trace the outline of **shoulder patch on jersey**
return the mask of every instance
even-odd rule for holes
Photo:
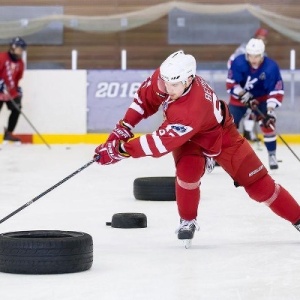
[[[261,80],[265,80],[266,79],[266,75],[265,72],[262,72],[259,76],[260,81]]]
[[[167,127],[168,132],[170,130],[171,130],[176,133],[180,136],[181,136],[188,133],[194,129],[192,127],[180,124],[169,124]]]

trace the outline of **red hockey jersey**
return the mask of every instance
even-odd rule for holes
[[[18,90],[17,90],[19,82],[23,75],[24,69],[24,64],[22,60],[14,61],[9,56],[8,52],[2,52],[4,53],[0,53],[0,80],[4,80],[4,82],[6,86],[6,88],[10,95],[13,99],[17,97],[18,95]]]
[[[223,128],[227,123],[231,125],[233,121],[228,112],[226,119],[221,106],[221,104],[214,92],[204,79],[199,76],[196,76],[189,88],[180,98],[174,101],[164,92],[159,73],[159,68],[145,81],[144,81],[137,92],[133,102],[125,114],[124,121],[134,126],[144,118],[146,118],[157,112],[160,106],[162,105],[164,116],[164,120],[160,127],[152,133],[143,135],[124,144],[125,150],[134,158],[148,156],[159,157],[170,152],[188,141],[194,142],[201,147],[204,155],[211,156],[216,156],[220,154],[222,143]]]

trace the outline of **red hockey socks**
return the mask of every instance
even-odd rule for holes
[[[187,220],[191,220],[196,219],[197,215],[198,206],[200,201],[200,191],[199,187],[201,178],[204,173],[205,167],[205,160],[203,156],[197,155],[186,155],[178,158],[176,165],[177,169],[176,186],[176,197],[179,214],[181,218]],[[194,150],[194,146],[192,143],[190,152]]]
[[[270,207],[271,210],[279,216],[289,221],[294,225],[300,218],[300,206],[287,190],[286,190],[280,185],[275,183],[271,176],[267,174],[263,177],[249,186],[245,187],[246,191],[252,199],[265,204]]]
[[[180,217],[186,220],[192,220],[197,218],[197,212],[200,199],[200,194],[199,183],[195,183],[196,188],[190,189],[184,188],[184,183],[180,181],[181,180],[177,178],[176,183],[176,196],[178,208],[179,213]]]
[[[279,185],[275,185],[279,187],[279,192],[277,197],[271,205],[269,206],[272,211],[283,218],[289,221],[293,224],[300,220],[300,207],[298,203],[295,200],[289,193],[289,192]]]

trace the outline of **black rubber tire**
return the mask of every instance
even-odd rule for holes
[[[118,228],[146,228],[147,226],[147,218],[145,214],[141,213],[118,213],[113,215],[111,223],[111,227]]]
[[[134,196],[137,200],[160,201],[176,201],[175,190],[175,177],[142,177],[134,179],[133,190]]]
[[[93,262],[93,241],[91,236],[87,233],[71,231],[45,230],[39,230],[35,231],[25,231],[2,233],[0,236],[0,271],[5,273],[26,274],[56,274],[80,272],[90,269]]]

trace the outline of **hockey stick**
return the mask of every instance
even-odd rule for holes
[[[13,105],[18,111],[25,119],[37,134],[48,148],[51,149],[50,145],[47,143],[38,131],[30,121],[27,117],[21,110],[18,106],[11,97],[11,100],[10,101]]]
[[[86,164],[74,172],[57,183],[45,191],[26,203],[2,219],[0,220],[0,224],[2,223],[16,214],[35,202],[36,201],[44,196],[62,184],[89,166],[96,161],[99,160],[100,156],[98,155],[96,156],[95,156],[93,160],[90,161]]]
[[[283,142],[296,158],[300,163],[300,159],[297,155],[291,148],[288,144],[278,132],[277,133],[278,137],[280,138],[282,142]],[[255,107],[255,109],[264,120],[266,117],[260,110],[258,107]],[[270,128],[273,130],[275,130],[274,126],[270,125]]]

